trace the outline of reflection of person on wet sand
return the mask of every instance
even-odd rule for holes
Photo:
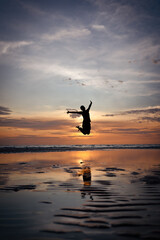
[[[89,195],[90,199],[93,200],[93,197],[91,193],[88,188],[89,187],[91,186],[91,168],[89,166],[85,166],[84,168],[83,166],[82,173],[84,185],[84,187],[81,192],[81,197],[84,198],[85,198],[86,194]]]
[[[91,185],[91,171],[90,167],[87,166],[83,168],[82,173],[83,177],[84,185]]]
[[[67,115],[69,113],[81,114],[83,116],[83,120],[82,127],[77,126],[77,127],[84,135],[88,134],[88,135],[90,134],[91,126],[91,122],[89,112],[90,109],[92,104],[92,101],[90,101],[90,103],[87,109],[85,109],[85,107],[83,105],[79,108],[83,111],[67,111]]]

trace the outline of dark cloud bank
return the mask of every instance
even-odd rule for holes
[[[8,127],[21,128],[25,128],[37,130],[45,130],[58,129],[62,129],[67,126],[71,126],[71,122],[66,120],[43,120],[31,119],[23,118],[19,119],[13,118],[9,118],[1,117],[0,120],[0,127]]]
[[[0,115],[7,115],[11,114],[12,111],[8,108],[6,107],[0,106]]]
[[[138,114],[152,114],[157,115],[153,117],[144,117],[141,119],[146,120],[153,120],[153,119],[157,121],[159,121],[159,117],[157,117],[158,114],[159,116],[160,112],[160,107],[152,107],[154,108],[142,109],[133,110],[123,111],[118,113],[112,114],[106,114],[102,116],[108,117],[121,116],[125,115]]]

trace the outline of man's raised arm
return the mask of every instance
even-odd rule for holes
[[[87,110],[89,111],[92,105],[92,101],[91,100],[89,106]]]

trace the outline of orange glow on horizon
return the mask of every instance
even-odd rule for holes
[[[93,118],[91,124],[92,124],[91,135],[84,135],[76,130],[76,125],[80,123],[82,119],[66,119],[40,118],[20,118],[11,116],[13,117],[7,118],[7,123],[3,125],[3,121],[0,130],[1,134],[0,141],[0,145],[52,145],[56,144],[60,145],[67,144],[129,144],[158,144],[160,139],[159,136],[160,131],[160,126],[159,122],[147,121],[140,122],[137,117],[137,120],[131,120],[126,117],[104,118],[97,120]]]

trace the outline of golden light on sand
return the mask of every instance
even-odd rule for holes
[[[81,164],[81,163],[85,163],[85,161],[90,159],[92,155],[93,154],[89,151],[79,151],[75,153],[77,160],[77,162]]]

